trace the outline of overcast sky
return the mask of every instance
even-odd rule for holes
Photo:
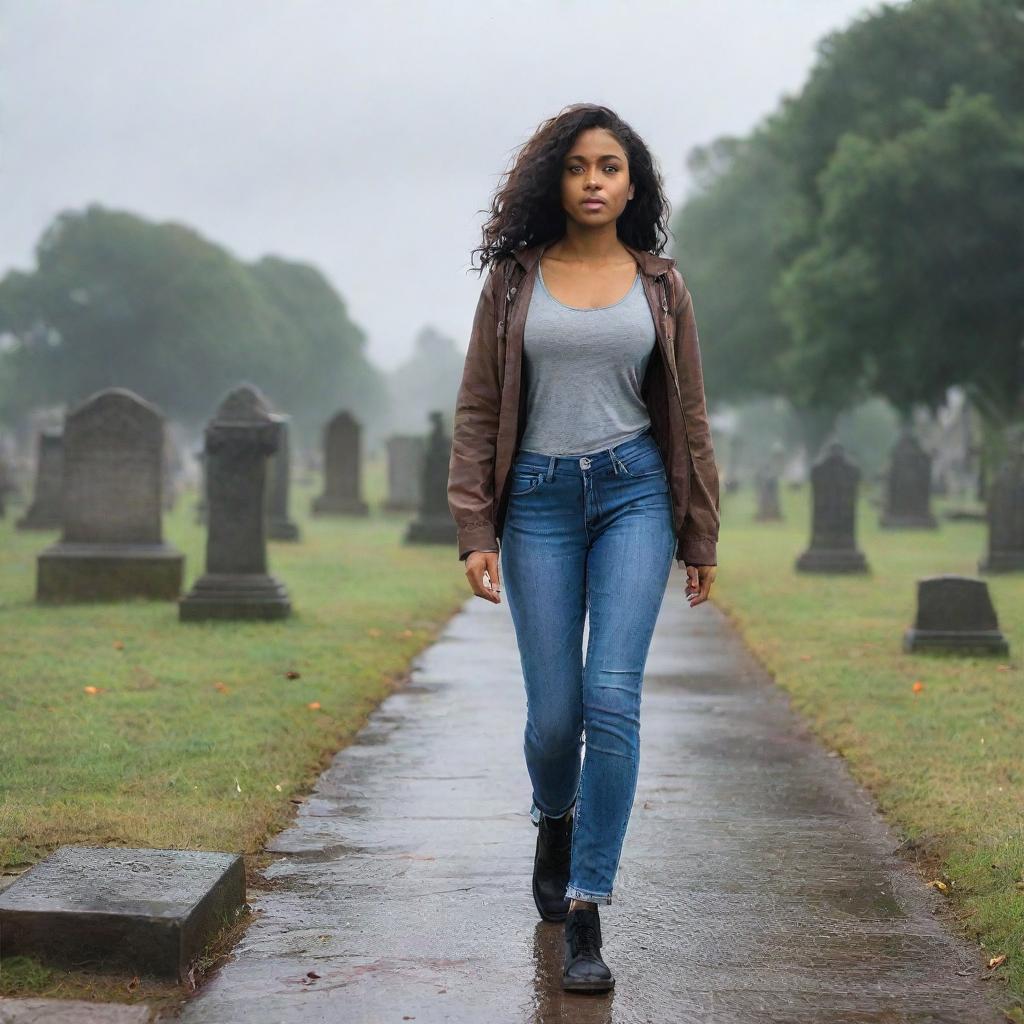
[[[806,80],[818,38],[879,4],[850,0],[451,0],[358,3],[338,0],[0,0],[0,271],[32,267],[35,242],[56,213],[94,201],[156,220],[180,220],[247,261],[268,253],[313,263],[330,277],[369,336],[369,357],[387,370],[408,357],[416,331],[426,322],[455,337],[464,351],[481,281],[468,267],[487,205],[512,152],[545,119],[570,102],[595,101],[612,107],[642,135],[659,162],[673,207],[679,207],[688,187],[684,163],[687,149],[721,134],[742,134]]]

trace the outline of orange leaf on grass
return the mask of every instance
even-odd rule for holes
[[[321,705],[319,701],[308,702],[307,707],[312,710],[317,710],[321,708]]]
[[[924,689],[924,685],[920,680],[916,680],[912,686],[913,692],[918,693]]]
[[[295,670],[289,670],[284,673],[287,679],[293,679],[300,678],[300,673]]]
[[[96,686],[88,685],[83,688],[84,692],[90,695],[94,695],[98,694],[103,691]]]

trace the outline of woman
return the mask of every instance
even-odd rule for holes
[[[719,517],[718,479],[706,410],[697,334],[688,290],[672,260],[663,257],[667,205],[651,154],[636,133],[607,107],[579,103],[543,123],[520,151],[494,199],[478,250],[490,271],[478,304],[454,416],[447,499],[458,529],[459,555],[474,594],[498,604],[504,577],[524,675],[528,706],[523,748],[533,788],[531,817],[538,830],[533,877],[533,897],[542,919],[565,922],[563,988],[603,992],[615,982],[601,955],[600,904],[608,904],[635,793],[639,758],[639,714],[644,666],[674,557],[684,566],[690,607],[706,601],[715,575]],[[589,612],[589,639],[585,665],[582,650],[584,619]]]

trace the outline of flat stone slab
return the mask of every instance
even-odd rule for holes
[[[148,1024],[152,1010],[144,1004],[132,1005],[114,1004],[75,1000],[35,999],[12,999],[0,998],[0,1024]]]
[[[191,962],[224,925],[233,920],[245,902],[245,874],[243,857],[230,853],[65,845],[27,871],[0,893],[0,956],[29,955],[45,961],[91,969],[117,968],[182,980]]]
[[[640,777],[612,903],[601,910],[605,957],[617,976],[614,992],[598,996],[561,991],[563,925],[540,921],[529,890],[537,831],[529,820],[530,784],[522,753],[525,702],[518,651],[507,607],[472,597],[415,665],[411,681],[380,704],[352,744],[337,754],[290,826],[269,847],[282,855],[266,872],[274,887],[254,893],[255,918],[232,957],[184,1006],[179,1024],[271,1024],[372,1021],[630,1024],[992,1024],[1003,1021],[984,990],[982,953],[948,933],[935,915],[943,900],[895,850],[899,843],[838,759],[827,754],[791,710],[786,696],[747,651],[724,615],[710,602],[691,610],[685,599],[683,572],[674,566],[647,665],[643,700]]]

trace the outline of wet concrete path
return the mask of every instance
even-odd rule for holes
[[[270,847],[283,855],[267,872],[280,888],[249,895],[259,914],[227,965],[183,1008],[185,1024],[319,1024],[590,1022],[834,1024],[1001,1021],[978,980],[979,955],[947,933],[932,913],[941,898],[892,852],[897,844],[839,762],[816,745],[716,606],[687,607],[681,571],[674,570],[649,657],[643,697],[640,780],[611,907],[601,908],[605,958],[616,974],[616,989],[607,995],[567,994],[560,990],[562,925],[540,922],[529,891],[536,831],[529,820],[530,788],[521,750],[525,705],[517,648],[508,609],[471,597],[440,639],[417,660],[411,684],[386,699],[353,744],[338,754],[294,822]]]

